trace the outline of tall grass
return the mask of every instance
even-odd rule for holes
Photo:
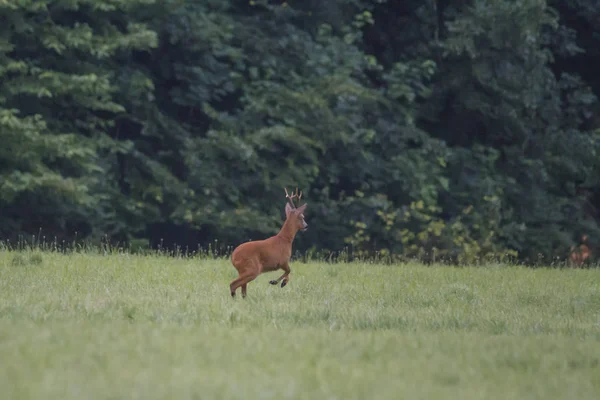
[[[73,398],[215,399],[326,398],[338,399],[457,398],[561,398],[600,399],[600,269],[572,270],[497,265],[458,268],[414,263],[387,265],[372,263],[293,263],[290,284],[284,288],[267,284],[272,274],[264,274],[248,285],[248,298],[231,299],[228,285],[237,273],[227,260],[205,254],[177,257],[170,254],[135,255],[124,251],[69,252],[0,251],[0,384],[4,399]]]
[[[118,254],[135,254],[148,256],[205,259],[228,259],[235,246],[216,239],[208,243],[198,244],[193,248],[172,243],[166,243],[163,239],[151,246],[150,241],[143,239],[133,239],[124,244],[107,237],[79,239],[76,231],[71,240],[62,240],[46,237],[40,229],[37,235],[19,236],[16,241],[0,240],[0,251],[39,252],[67,254],[78,253],[107,255]],[[333,263],[341,263],[356,262],[366,264],[432,263],[439,265],[449,265],[456,266],[458,262],[456,258],[432,257],[425,253],[423,258],[413,257],[376,250],[355,252],[351,245],[337,251],[331,251],[326,249],[301,251],[295,250],[293,254],[294,259],[302,262]],[[565,268],[571,266],[567,257],[546,260],[541,257],[534,262],[525,263],[508,254],[492,254],[481,259],[474,258],[473,266],[500,264],[537,267]],[[598,260],[588,261],[583,267],[600,268]]]

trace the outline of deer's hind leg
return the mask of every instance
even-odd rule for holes
[[[237,279],[232,282],[230,286],[231,294],[232,297],[235,297],[235,292],[239,286],[240,288],[241,286],[242,297],[245,298],[247,293],[247,284],[255,279],[258,275],[259,274],[254,274],[250,275],[247,275],[238,277]]]
[[[253,261],[248,260],[246,265],[242,266],[243,268],[238,268],[238,271],[240,271],[238,278],[234,279],[230,284],[230,292],[232,297],[235,297],[235,292],[241,285],[242,289],[242,297],[246,297],[247,288],[247,284],[253,280],[259,275],[260,271],[259,266],[252,262]]]

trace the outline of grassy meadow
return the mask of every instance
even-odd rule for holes
[[[156,256],[0,252],[0,386],[3,399],[419,399],[600,399],[600,270],[533,269],[511,266],[462,267],[403,265],[293,263],[290,283],[284,288],[267,284],[280,273],[264,274],[248,285],[248,298],[230,298],[228,284],[237,275],[228,260],[180,259]]]

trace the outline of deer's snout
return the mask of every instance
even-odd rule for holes
[[[302,221],[302,230],[303,232],[307,230],[308,228],[308,224],[304,221]]]

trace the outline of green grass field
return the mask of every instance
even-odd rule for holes
[[[71,256],[47,253],[33,256],[5,251],[0,252],[0,391],[2,399],[491,399],[600,399],[600,269],[584,270],[535,269],[495,266],[474,268],[430,267],[414,264],[390,266],[366,264],[293,263],[290,284],[284,288],[267,284],[280,273],[264,274],[248,285],[248,298],[230,298],[228,284],[237,274],[227,260],[178,259],[154,256],[76,254]]]

